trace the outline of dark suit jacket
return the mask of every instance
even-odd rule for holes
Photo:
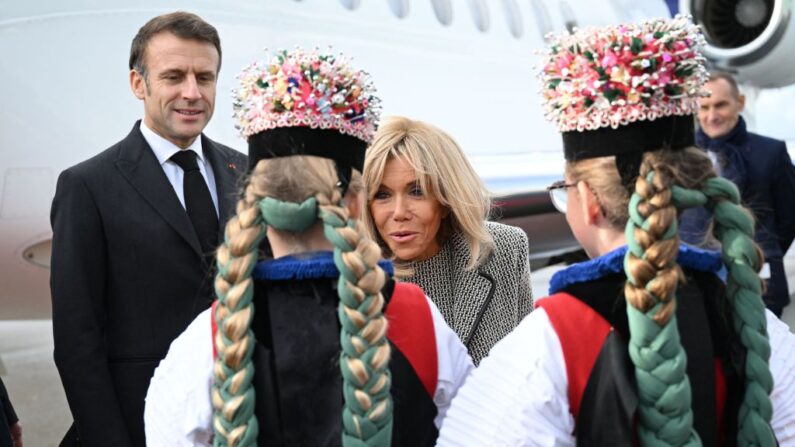
[[[731,144],[736,145],[745,161],[745,180],[740,188],[743,204],[753,212],[756,221],[755,230],[755,240],[763,250],[766,258],[780,260],[787,251],[795,238],[795,207],[792,200],[795,195],[795,169],[789,156],[785,142],[746,131],[742,117],[731,134]],[[691,209],[683,213],[679,236],[686,242],[697,245],[702,244],[711,215],[705,209]],[[709,144],[715,144],[707,137],[701,136],[703,149],[707,149]]]
[[[139,129],[139,121],[126,138],[98,155],[61,173],[51,211],[53,233],[51,275],[55,359],[75,423],[62,444],[74,445],[76,435],[83,446],[144,446],[143,413],[145,395],[154,369],[165,355],[170,344],[211,301],[211,274],[190,221],[173,188]],[[233,211],[239,175],[245,171],[246,156],[201,135],[203,151],[212,166],[217,189],[221,234],[227,219]]]
[[[789,248],[795,236],[795,180],[795,169],[787,151],[785,142],[749,132],[744,147],[748,154],[748,186],[741,191],[744,205],[752,210],[757,220],[756,229],[756,238],[768,258],[781,258]]]

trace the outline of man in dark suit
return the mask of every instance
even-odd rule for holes
[[[53,233],[51,276],[55,357],[74,422],[61,445],[106,446],[144,446],[143,413],[144,399],[152,373],[171,343],[212,300],[211,256],[220,239],[226,219],[233,211],[238,175],[246,166],[245,156],[208,138],[201,133],[213,114],[217,77],[221,62],[220,41],[216,29],[193,14],[179,12],[157,17],[144,24],[133,41],[130,56],[130,81],[133,94],[144,102],[144,116],[124,139],[94,157],[64,171],[59,178],[51,213]]]
[[[783,259],[795,236],[795,171],[784,142],[749,132],[741,115],[745,102],[734,79],[726,73],[714,73],[704,87],[712,93],[710,97],[701,99],[698,116],[700,127],[697,134],[697,144],[708,151],[721,175],[733,181],[741,192],[743,204],[754,213],[756,220],[756,240],[764,252],[766,263],[760,274],[767,282],[767,290],[764,296],[768,308],[779,316],[790,300]]]

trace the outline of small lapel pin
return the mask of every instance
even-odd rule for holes
[[[236,164],[234,163],[229,163],[228,166],[228,168],[232,170],[236,170]]]

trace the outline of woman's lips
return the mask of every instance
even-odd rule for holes
[[[394,232],[389,235],[392,240],[398,243],[405,243],[413,240],[417,237],[418,233],[414,232],[404,231],[406,232]]]

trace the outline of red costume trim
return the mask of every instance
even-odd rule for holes
[[[582,398],[593,368],[603,345],[612,328],[606,320],[589,306],[575,297],[565,293],[559,293],[536,302],[536,307],[544,308],[560,341],[567,371],[570,410],[576,422]],[[727,397],[727,382],[720,360],[715,358],[715,389],[718,430],[722,437],[725,433],[723,424]]]
[[[406,357],[431,398],[435,395],[438,378],[438,357],[435,331],[430,306],[422,289],[413,284],[405,283],[396,283],[395,288],[386,310],[386,314],[389,324],[387,335],[392,344]]]
[[[589,306],[578,299],[566,293],[559,293],[536,302],[536,306],[544,309],[560,341],[565,362],[568,380],[568,394],[571,415],[577,420],[580,404],[592,370],[603,345],[612,328],[608,322]]]

